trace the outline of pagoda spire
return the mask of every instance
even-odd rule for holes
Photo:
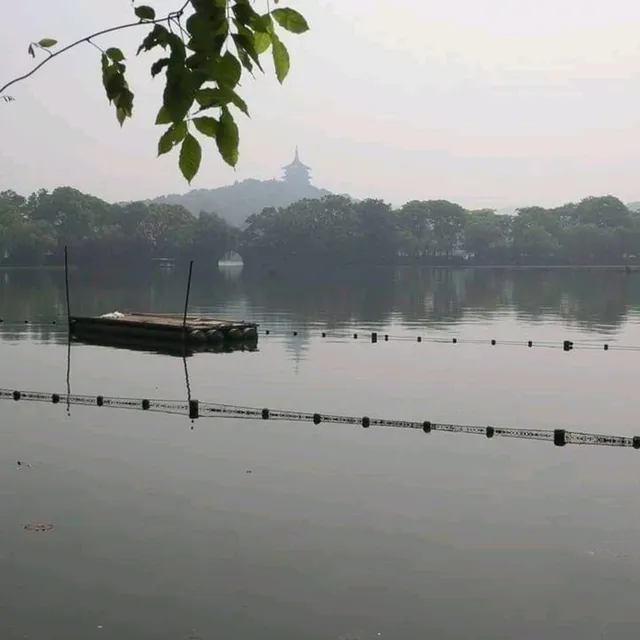
[[[284,175],[283,180],[288,183],[298,185],[310,185],[310,167],[302,163],[299,156],[299,149],[296,144],[294,158],[290,164],[283,167]]]

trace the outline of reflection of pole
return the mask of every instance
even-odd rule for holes
[[[187,286],[185,300],[183,320],[183,340],[186,341],[186,325],[190,292],[192,276],[193,264],[193,260],[190,261],[189,269]]]
[[[68,328],[70,333],[71,327],[70,299],[69,286],[68,258],[68,248],[65,244],[64,251],[64,258],[65,280],[65,284],[66,304],[67,314]]]
[[[65,244],[64,251],[65,286],[68,331],[67,354],[67,368],[66,375],[67,397],[67,415],[70,416],[70,396],[71,392],[70,379],[71,355],[71,320],[70,303],[69,280],[68,257],[68,248]]]
[[[192,401],[191,400],[191,392],[190,383],[186,353],[183,349],[183,357],[182,355],[184,368],[187,396],[188,402]]]
[[[67,363],[66,378],[67,400],[67,415],[70,416],[70,400],[71,390],[70,379],[71,357],[71,335],[70,330],[68,334],[67,351]]]

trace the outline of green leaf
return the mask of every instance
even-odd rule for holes
[[[190,183],[197,173],[200,167],[202,156],[202,149],[198,140],[191,134],[187,134],[182,143],[179,158],[179,167],[186,180]]]
[[[234,168],[238,160],[239,135],[238,128],[228,108],[223,107],[216,133],[216,143],[220,154],[225,162]]]
[[[151,65],[151,69],[150,70],[152,78],[160,73],[164,67],[168,66],[169,62],[169,58],[164,57],[159,59]]]
[[[243,67],[249,71],[253,75],[252,70],[253,72],[253,64],[248,54],[243,50],[238,48],[238,57],[240,60]]]
[[[222,92],[226,99],[227,99],[227,103],[230,102],[239,109],[246,115],[249,116],[248,107],[246,103],[235,91],[231,90],[223,90]]]
[[[123,125],[124,121],[132,116],[133,108],[133,100],[134,96],[132,92],[131,92],[125,79],[122,76],[123,83],[119,93],[115,96],[113,101],[116,108],[116,117],[121,126]]]
[[[166,37],[166,43],[170,48],[171,52],[170,59],[172,63],[184,63],[186,59],[186,48],[184,42],[177,34],[169,33]]]
[[[194,100],[194,88],[190,70],[186,67],[175,65],[170,65],[167,70],[167,78],[165,88],[163,94],[163,103],[171,117],[173,122],[178,122],[184,119],[192,105]]]
[[[124,55],[120,49],[115,47],[111,47],[106,50],[105,53],[112,61],[117,62],[121,62],[126,59]]]
[[[273,21],[270,14],[266,13],[254,21],[251,26],[254,32],[261,32],[272,33],[274,30],[273,25]]]
[[[155,122],[156,125],[169,124],[172,122],[171,116],[165,106],[163,105],[158,112]]]
[[[300,34],[309,30],[308,24],[305,18],[297,11],[291,8],[280,8],[272,10],[271,14],[281,27],[290,32]]]
[[[134,11],[135,15],[142,20],[154,20],[156,16],[155,10],[149,6],[143,5],[135,8]]]
[[[254,10],[248,2],[237,2],[233,4],[232,9],[234,15],[237,22],[245,26],[253,26],[257,23],[260,25],[261,16]]]
[[[249,32],[250,36],[243,33],[235,33],[231,35],[238,51],[239,57],[244,66],[247,67],[243,60],[243,56],[248,56],[262,72],[262,67],[253,43],[253,32]]]
[[[188,133],[186,122],[182,121],[181,122],[175,123],[170,126],[160,138],[158,142],[158,156],[162,155],[170,151],[186,137]]]
[[[137,53],[138,56],[142,51],[149,51],[153,48],[159,45],[166,45],[169,32],[163,25],[156,24],[143,40],[138,48]]]
[[[227,51],[218,63],[216,70],[216,77],[218,84],[228,86],[231,88],[235,87],[238,83],[241,77],[242,69],[240,62],[238,60],[231,52]]]
[[[231,103],[240,109],[244,113],[249,117],[248,107],[245,101],[234,91],[226,87],[218,88],[207,88],[198,90],[195,95],[195,98],[203,110],[211,108],[221,108]]]
[[[57,44],[57,40],[49,38],[46,38],[39,40],[37,44],[39,47],[46,48],[50,48],[56,45]]]
[[[257,53],[259,55],[263,53],[268,49],[271,44],[271,37],[269,33],[263,32],[255,32],[254,37],[254,46]]]
[[[204,135],[214,138],[216,137],[216,133],[218,126],[218,122],[215,118],[206,116],[202,116],[193,119],[193,123],[198,131]]]
[[[116,117],[121,127],[123,126],[124,122],[129,115],[125,109],[123,108],[117,107],[116,110]]]
[[[203,109],[214,107],[220,107],[229,102],[231,98],[227,97],[224,101],[221,91],[219,89],[209,88],[205,88],[197,91],[195,95],[195,99]]]
[[[274,65],[277,79],[282,84],[289,72],[290,66],[290,61],[289,54],[285,46],[279,38],[274,33],[272,36],[272,52]]]

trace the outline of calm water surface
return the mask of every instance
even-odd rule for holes
[[[0,637],[4,639],[225,640],[407,640],[477,638],[559,639],[632,638],[639,636],[640,510],[637,499],[638,451],[600,447],[554,447],[548,443],[357,427],[201,419],[192,426],[186,417],[89,408],[5,402],[0,403]],[[312,279],[277,273],[251,278],[233,269],[221,274],[196,274],[191,310],[258,321],[273,333],[261,336],[258,351],[176,357],[74,344],[70,351],[70,388],[75,393],[182,399],[187,395],[185,367],[192,396],[208,401],[300,410],[487,425],[573,429],[636,436],[639,353],[627,347],[640,346],[640,277],[612,271],[380,271]],[[65,393],[67,366],[63,276],[59,273],[0,271],[0,387]],[[185,274],[157,274],[151,278],[72,273],[72,306],[74,313],[102,313],[115,310],[182,311]],[[500,341],[546,341],[556,346],[573,339],[576,350],[504,345]],[[29,521],[55,524],[47,534],[24,531]],[[363,336],[373,329],[393,337],[374,346]],[[450,344],[450,337],[482,340],[481,344]]]

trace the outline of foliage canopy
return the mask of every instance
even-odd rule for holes
[[[425,264],[451,265],[476,264],[494,265],[613,264],[640,263],[640,215],[613,196],[591,197],[555,208],[523,207],[513,215],[500,215],[489,209],[471,211],[446,200],[411,201],[396,209],[381,200],[368,199],[357,201],[346,196],[330,195],[317,199],[304,199],[284,207],[267,207],[249,217],[243,230],[234,227],[211,210],[194,215],[180,205],[156,202],[146,203],[111,204],[66,186],[49,193],[43,190],[24,197],[12,191],[0,192],[0,262],[21,265],[59,263],[65,245],[71,246],[74,262],[110,264],[126,264],[133,268],[148,266],[153,258],[167,257],[184,262],[194,259],[201,263],[213,263],[230,251],[239,251],[247,265],[328,268],[338,265]]]
[[[282,31],[300,35],[309,29],[306,19],[294,8],[277,6],[262,13],[255,11],[252,0],[188,0],[176,10],[159,17],[152,5],[145,4],[133,7],[137,21],[101,30],[59,49],[57,39],[43,38],[30,44],[27,52],[33,57],[43,55],[47,56],[29,72],[0,87],[0,98],[8,103],[14,99],[5,93],[9,87],[28,78],[50,60],[82,44],[89,43],[100,49],[102,81],[109,102],[114,106],[116,118],[121,125],[133,115],[134,94],[127,80],[127,59],[123,51],[115,46],[103,50],[93,41],[101,36],[135,27],[147,27],[148,31],[138,47],[137,54],[159,51],[158,56],[149,67],[152,78],[164,73],[164,92],[154,124],[166,127],[158,142],[158,156],[167,153],[179,146],[178,166],[185,179],[190,183],[200,168],[203,152],[199,136],[214,142],[219,154],[228,165],[235,167],[238,161],[239,133],[234,111],[249,115],[249,108],[237,91],[242,79],[256,69],[263,72],[262,56],[270,50],[277,79],[282,84],[290,71],[290,56],[281,36]]]

